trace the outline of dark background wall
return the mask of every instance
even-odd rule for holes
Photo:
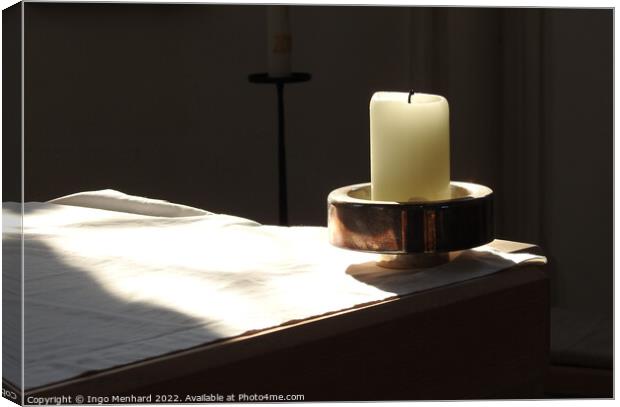
[[[450,101],[452,179],[483,183],[495,189],[497,237],[539,243],[550,258],[554,301],[561,306],[601,313],[612,313],[612,105],[612,48],[613,14],[612,10],[584,10],[294,6],[291,12],[294,70],[311,72],[314,79],[285,89],[290,218],[292,225],[325,225],[326,196],[333,188],[369,180],[368,102],[376,90],[414,90],[442,94]],[[247,74],[266,70],[266,11],[264,6],[63,4],[26,3],[25,11],[25,200],[40,201],[79,191],[112,188],[127,193],[172,201],[275,224],[277,217],[277,194],[275,89],[247,82]]]

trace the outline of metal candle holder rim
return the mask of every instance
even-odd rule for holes
[[[474,248],[490,242],[494,239],[493,210],[493,191],[488,187],[472,183],[451,181],[450,186],[451,198],[443,200],[407,202],[375,201],[370,199],[370,183],[357,184],[339,188],[331,192],[328,197],[328,229],[330,243],[339,247],[362,251],[390,254],[439,253]]]

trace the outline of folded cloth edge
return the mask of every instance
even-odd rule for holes
[[[87,191],[64,196],[47,201],[49,203],[90,208],[130,213],[149,216],[162,217],[184,217],[209,215],[213,213],[201,209],[179,204],[171,203],[167,201],[141,197],[127,194],[111,189]]]

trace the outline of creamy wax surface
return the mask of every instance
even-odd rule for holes
[[[443,96],[419,93],[412,94],[409,101],[409,92],[377,92],[372,96],[370,104],[371,186],[372,200],[405,202],[410,201],[427,201],[448,199],[450,186],[449,106],[447,101]]]

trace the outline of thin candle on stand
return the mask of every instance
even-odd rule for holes
[[[370,103],[371,189],[372,200],[381,201],[410,202],[415,201],[431,201],[449,199],[450,187],[449,105],[445,98],[438,95],[408,92],[376,92],[372,97]]]
[[[275,85],[277,96],[277,113],[278,125],[277,142],[278,164],[278,183],[279,225],[288,225],[288,210],[286,166],[286,156],[284,114],[284,92],[285,84],[294,84],[308,81],[312,78],[308,72],[293,72],[291,68],[291,56],[292,42],[289,19],[289,6],[270,6],[266,8],[267,16],[267,43],[268,51],[267,72],[250,74],[248,78],[250,82],[254,83]]]
[[[291,75],[291,56],[292,40],[290,31],[289,16],[289,7],[285,6],[268,6],[267,11],[268,37],[268,75],[271,77],[285,77]]]

